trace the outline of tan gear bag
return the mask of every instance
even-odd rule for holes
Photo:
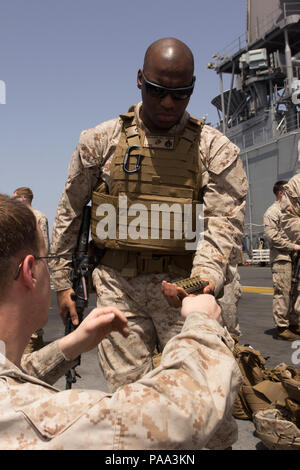
[[[253,391],[253,387],[264,380],[264,368],[266,361],[258,350],[256,350],[249,346],[243,346],[236,342],[234,349],[234,355],[241,371],[245,383],[240,388],[239,392],[234,404],[233,411],[233,416],[239,419],[250,420],[252,417],[253,409],[257,409],[259,406],[263,406],[265,402],[260,398],[258,394]]]
[[[273,404],[286,409],[290,408],[294,410],[293,419],[295,420],[300,411],[300,374],[296,368],[282,363],[273,368],[265,368],[266,360],[259,351],[254,349],[250,346],[243,346],[236,342],[234,349],[234,354],[244,379],[244,383],[240,388],[238,396],[235,401],[233,411],[234,418],[251,420],[254,413],[264,409],[268,409]]]
[[[253,420],[255,427],[257,436],[258,436],[266,447],[271,450],[300,450],[300,430],[298,426],[290,420],[285,418],[283,412],[274,408],[259,411],[254,416]]]

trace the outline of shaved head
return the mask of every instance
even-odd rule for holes
[[[144,60],[144,71],[147,75],[147,71],[152,68],[154,64],[158,64],[165,69],[166,72],[172,71],[174,73],[178,73],[182,72],[189,73],[192,78],[194,71],[194,60],[193,55],[188,46],[181,41],[175,38],[163,38],[156,41],[149,46],[146,52]]]
[[[180,121],[188,104],[192,92],[186,96],[186,98],[181,99],[172,94],[173,90],[192,87],[195,82],[194,71],[194,60],[193,55],[188,46],[181,41],[175,38],[163,38],[152,43],[148,48],[145,55],[143,69],[139,69],[137,79],[137,85],[142,94],[142,104],[140,114],[141,118],[148,129],[155,131],[167,130],[170,129]],[[167,93],[153,93],[149,87],[155,88],[155,83],[158,87],[172,90]]]

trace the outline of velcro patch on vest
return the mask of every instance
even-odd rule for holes
[[[165,136],[149,136],[149,135],[144,137],[143,147],[148,148],[157,148],[170,149],[170,150],[174,149],[175,139],[175,137]]]

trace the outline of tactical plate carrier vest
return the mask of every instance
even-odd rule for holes
[[[194,242],[187,238],[184,227],[189,222],[191,231],[195,231],[196,204],[199,203],[202,173],[199,146],[201,131],[204,124],[201,120],[191,117],[181,134],[173,136],[167,134],[161,135],[147,135],[138,127],[133,112],[120,116],[123,123],[121,135],[113,157],[110,172],[109,195],[105,189],[103,183],[93,192],[92,201],[92,237],[95,244],[115,250],[133,250],[140,253],[146,252],[151,253],[183,255],[187,255],[186,242]],[[109,236],[105,239],[99,237],[99,222],[108,224],[107,214],[103,209],[113,206],[117,221],[114,228],[114,220],[111,224],[113,237]],[[130,224],[134,224],[139,213],[139,238],[130,235]],[[164,229],[169,227],[169,236],[165,237]]]

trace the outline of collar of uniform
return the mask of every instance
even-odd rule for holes
[[[189,112],[185,111],[179,123],[174,126],[170,129],[169,128],[168,132],[162,131],[163,134],[168,133],[166,134],[174,135],[179,133],[183,130],[187,123],[190,117]],[[146,134],[150,134],[151,136],[151,131],[147,128],[140,117],[140,112],[142,104],[142,102],[139,102],[134,108],[135,117],[138,127],[140,127]]]

